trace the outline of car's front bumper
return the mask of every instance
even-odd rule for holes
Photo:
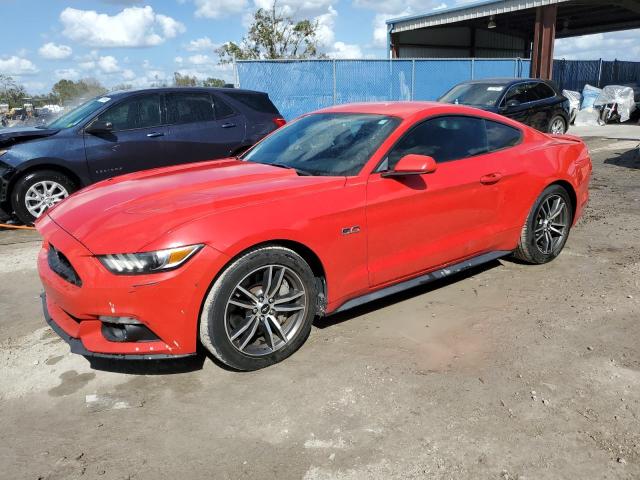
[[[0,205],[5,203],[9,201],[9,185],[11,181],[16,175],[16,169],[5,163],[0,160]]]
[[[59,227],[47,217],[38,222],[38,229],[45,239],[38,257],[38,270],[44,288],[43,303],[45,317],[54,330],[71,345],[71,350],[82,355],[117,358],[143,359],[188,356],[196,353],[198,341],[198,322],[201,305],[214,274],[227,261],[224,256],[210,247],[205,247],[182,267],[173,271],[148,275],[113,275],[78,241]],[[127,317],[137,319],[153,338],[137,341],[115,340],[105,333],[105,328],[114,325],[100,317]],[[52,270],[49,264],[48,255],[51,244],[66,256],[82,282],[81,286],[74,285]]]

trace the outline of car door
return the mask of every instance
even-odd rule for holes
[[[162,125],[161,96],[157,93],[149,93],[126,98],[112,106],[97,117],[92,123],[99,121],[112,123],[113,128],[110,132],[89,133],[86,127],[83,134],[86,157],[92,180],[97,181],[122,174],[167,165],[171,159],[164,145],[167,129]]]
[[[554,109],[556,102],[556,95],[554,90],[546,84],[541,82],[532,83],[528,91],[528,95],[532,98],[528,124],[541,131],[547,131],[549,123],[554,113]]]
[[[492,248],[492,241],[500,195],[497,185],[501,175],[495,155],[487,152],[487,137],[483,119],[465,116],[442,116],[426,120],[410,130],[392,148],[381,166],[368,180],[367,192],[368,262],[371,286],[377,286],[469,257]],[[383,177],[380,172],[392,168],[402,156],[411,153],[431,156],[437,161],[437,169],[434,173],[401,177]]]
[[[178,92],[166,94],[166,105],[168,121],[168,141],[170,148],[174,155],[181,163],[222,158],[230,156],[243,144],[246,128],[244,117],[219,98],[206,91],[200,92]]]
[[[501,102],[499,111],[503,115],[525,124],[529,124],[530,120],[531,101],[532,99],[529,90],[531,84],[523,82],[511,86],[506,93]]]

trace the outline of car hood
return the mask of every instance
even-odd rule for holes
[[[253,204],[282,199],[300,192],[300,188],[335,186],[336,182],[345,182],[345,177],[320,177],[300,176],[293,170],[230,159],[149,170],[114,178],[93,185],[76,193],[49,211],[49,217],[57,224],[95,254],[138,252],[161,236],[183,224],[228,209],[239,209]]]
[[[8,146],[23,141],[50,136],[59,132],[59,129],[51,129],[31,127],[14,127],[0,130],[0,146]]]

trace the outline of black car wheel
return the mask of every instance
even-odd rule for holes
[[[566,189],[559,185],[552,185],[543,191],[536,201],[531,210],[522,229],[519,243],[517,248],[514,252],[514,257],[532,264],[541,264],[549,262],[558,256],[566,243],[570,230],[573,218],[573,211],[572,204]]]
[[[316,285],[314,276],[307,262],[292,250],[277,246],[268,246],[249,251],[230,264],[214,282],[204,302],[200,319],[200,341],[212,355],[225,364],[237,370],[252,371],[280,362],[295,352],[305,341],[309,334],[316,311]]]
[[[557,115],[552,117],[548,125],[547,132],[553,134],[560,135],[564,134],[567,130],[567,125],[565,120],[561,115]]]
[[[49,208],[58,203],[75,191],[77,187],[73,181],[65,175],[57,171],[51,170],[40,170],[31,172],[18,179],[13,187],[11,197],[11,205],[18,219],[26,225],[32,225],[35,220]]]

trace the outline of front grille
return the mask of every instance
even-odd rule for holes
[[[52,271],[53,271],[65,280],[79,287],[82,286],[82,282],[79,276],[65,255],[56,249],[53,245],[49,245],[48,258],[48,264]]]

